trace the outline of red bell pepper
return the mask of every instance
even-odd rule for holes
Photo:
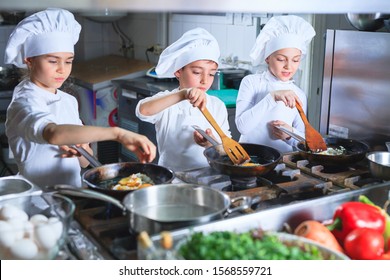
[[[332,232],[338,241],[343,245],[345,237],[354,229],[363,228],[368,228],[373,229],[383,234],[385,227],[385,218],[381,211],[376,207],[371,205],[356,201],[353,201],[344,203],[337,208],[333,216],[333,223],[327,226]]]

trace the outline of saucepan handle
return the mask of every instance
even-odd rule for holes
[[[287,134],[300,142],[306,142],[305,138],[293,132],[288,130],[285,128],[281,126],[277,126],[275,127]]]
[[[192,125],[193,128],[198,132],[205,138],[214,146],[221,144],[219,143],[214,139],[210,136],[203,130],[198,126],[196,125]]]

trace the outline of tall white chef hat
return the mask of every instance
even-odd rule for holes
[[[251,56],[253,66],[257,66],[266,63],[265,60],[269,55],[278,50],[285,48],[296,48],[302,51],[302,56],[305,56],[307,51],[307,47],[316,33],[311,25],[301,17],[292,15],[286,16],[277,16],[273,17],[268,21],[259,34],[253,47],[250,53],[250,58]]]
[[[156,72],[159,77],[175,77],[174,73],[189,63],[199,60],[212,60],[218,64],[220,53],[218,42],[216,40],[209,32],[202,28],[196,28],[186,32],[175,42],[169,46],[161,53],[158,64],[156,68]]]
[[[49,9],[35,13],[21,21],[16,27],[10,36],[6,47],[4,60],[5,64],[13,64],[20,68],[24,68],[28,67],[24,63],[25,58],[37,56],[50,53],[61,52],[69,52],[74,53],[74,46],[78,41],[81,28],[80,24],[76,21],[72,13],[66,10],[55,8],[47,8]]]

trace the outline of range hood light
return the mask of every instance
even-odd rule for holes
[[[105,10],[92,11],[88,11],[80,13],[80,15],[89,19],[96,22],[100,22],[105,23],[110,22],[114,22],[126,16],[127,14],[126,12],[109,10],[110,9],[103,9]]]

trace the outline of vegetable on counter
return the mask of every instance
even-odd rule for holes
[[[341,204],[335,211],[333,217],[333,223],[327,226],[331,231],[342,246],[344,245],[344,241],[347,235],[352,231],[356,229],[363,228],[369,228],[374,230],[382,234],[384,233],[386,220],[382,212],[375,206],[356,201],[351,201]]]
[[[382,257],[384,252],[384,239],[382,234],[374,229],[366,228],[357,228],[349,233],[346,237],[344,241],[344,246],[346,254],[352,259],[359,260],[373,260],[378,259]]]
[[[179,248],[179,252],[185,259],[192,260],[308,260],[310,259],[321,260],[325,258],[319,248],[313,245],[307,244],[303,247],[296,245],[288,245],[279,240],[278,236],[271,233],[262,232],[261,229],[243,233],[238,233],[227,231],[219,231],[206,234],[199,232],[193,233]]]
[[[298,227],[294,230],[294,234],[303,237],[310,239],[319,243],[333,250],[343,253],[344,251],[331,231],[323,224],[318,221],[314,220],[307,220],[298,225]]]
[[[385,225],[385,229],[383,234],[384,236],[385,246],[385,250],[390,250],[390,217],[388,213],[387,215],[387,208],[390,202],[389,200],[387,200],[384,207],[382,208],[379,206],[375,204],[367,197],[363,195],[360,195],[359,197],[359,201],[366,204],[371,205],[378,208],[382,213],[385,217],[386,220]]]

